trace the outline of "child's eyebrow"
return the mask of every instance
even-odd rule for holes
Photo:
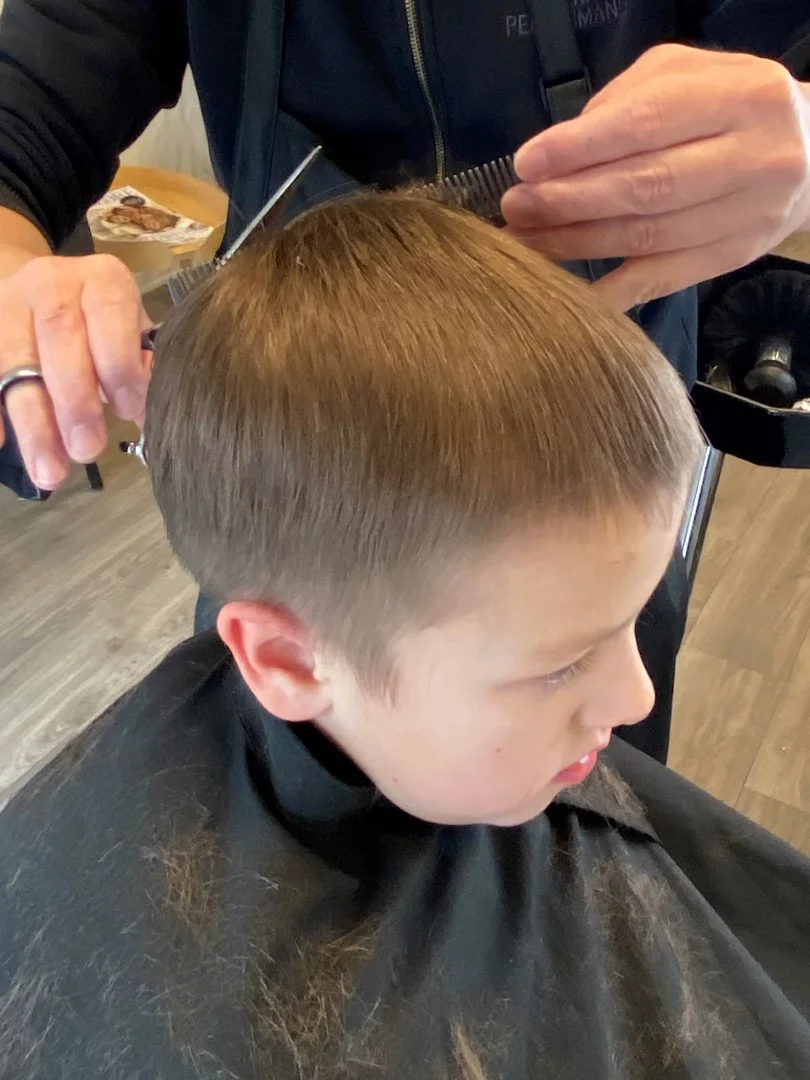
[[[560,643],[554,643],[553,649],[557,654],[576,655],[582,655],[597,646],[623,632],[639,620],[650,598],[649,596],[643,607],[620,625],[605,631],[598,631],[579,639],[574,639]],[[549,654],[552,650],[552,645],[546,647],[541,646],[536,652]],[[673,550],[677,550],[678,546],[677,539]]]
[[[598,631],[581,638],[568,640],[561,643],[554,642],[553,651],[555,655],[567,655],[583,654],[606,641],[616,636],[635,624],[639,617],[640,613],[633,615],[621,624],[605,631]],[[549,647],[541,648],[536,651],[547,655],[553,650]]]

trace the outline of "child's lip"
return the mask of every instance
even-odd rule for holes
[[[611,736],[609,732],[606,736],[601,739],[597,745],[593,747],[586,753],[560,771],[560,773],[564,773],[579,766],[587,764],[588,760],[592,755],[601,753],[609,744]]]
[[[560,771],[554,778],[554,782],[566,787],[580,785],[591,773],[597,764],[598,754],[595,749],[572,765]]]

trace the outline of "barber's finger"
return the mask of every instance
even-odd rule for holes
[[[595,167],[566,180],[553,180],[535,185],[522,184],[507,191],[502,199],[502,212],[508,224],[517,229],[552,227],[629,215],[649,215],[675,211],[728,195],[747,186],[757,167],[752,154],[745,152],[735,135],[726,135]]]
[[[140,335],[145,317],[138,288],[133,276],[121,261],[111,256],[97,256],[84,264],[84,281],[81,294],[81,305],[86,327],[87,339],[98,382],[105,396],[122,419],[134,420],[142,416],[149,372],[140,347]]]
[[[14,431],[26,471],[31,479],[38,487],[50,490],[59,486],[67,477],[69,470],[69,459],[57,427],[50,400],[45,387],[40,383],[31,381],[16,384],[7,391],[4,397],[4,404]],[[4,311],[4,317],[0,321],[0,366],[4,371],[16,367],[39,366],[40,362],[36,346],[32,313],[26,305],[18,300],[13,302],[13,311]]]
[[[515,169],[522,180],[531,183],[574,174],[598,165],[722,134],[733,126],[728,94],[718,89],[710,71],[701,78],[692,72],[637,89],[631,94],[615,94],[576,118],[543,131],[519,149],[515,157]],[[699,99],[701,108],[694,107]]]
[[[660,297],[667,296],[693,285],[746,265],[762,253],[756,236],[747,234],[702,247],[676,252],[626,260],[621,267],[594,283],[592,288],[596,289],[611,306],[620,311],[626,311],[635,306]]]
[[[13,425],[20,453],[28,476],[37,487],[46,490],[54,490],[66,480],[70,469],[69,459],[58,430],[50,399],[43,385],[34,382],[18,383],[6,392],[5,402],[9,418]]]
[[[763,202],[760,191],[745,190],[732,195],[668,214],[621,217],[554,228],[521,231],[510,229],[513,234],[529,247],[556,261],[626,258],[673,252],[692,247],[702,247],[743,231],[750,231],[762,216]],[[763,231],[770,227],[764,222]]]
[[[93,462],[106,445],[106,430],[102,406],[81,305],[82,279],[70,260],[40,260],[29,276],[27,291],[32,308],[39,359],[58,426],[67,451],[74,460],[84,463]]]

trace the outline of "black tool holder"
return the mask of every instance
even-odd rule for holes
[[[709,445],[693,490],[681,543],[690,575],[694,577],[724,456],[730,455],[764,467],[810,469],[810,413],[766,402],[810,396],[810,265],[780,256],[768,255],[743,268],[706,283],[700,290],[700,329],[697,382],[691,395]]]
[[[807,323],[807,340],[790,343],[797,331],[803,338],[801,312],[794,312],[799,325],[788,328],[781,325],[765,283],[774,271],[797,275],[804,283],[804,297],[797,291],[794,301],[796,307],[804,303],[810,313],[810,265],[777,255],[768,255],[742,269],[713,280],[702,287],[700,300],[701,328],[699,351],[699,380],[693,391],[693,400],[709,442],[720,451],[758,465],[785,468],[810,469],[810,414],[763,403],[740,393],[739,379],[733,379],[729,368],[735,360],[750,370],[758,360],[758,352],[772,348],[772,342],[781,336],[792,345],[794,372],[810,397],[810,318]],[[726,350],[711,332],[713,315],[735,288],[742,284],[752,285],[747,295],[761,306],[747,313],[746,339],[739,348]],[[797,355],[796,344],[806,351]]]

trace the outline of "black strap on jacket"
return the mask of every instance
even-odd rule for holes
[[[572,0],[527,0],[531,19],[533,37],[539,58],[542,75],[539,87],[552,125],[573,119],[579,115],[592,95],[592,81],[580,50],[570,4]],[[591,283],[598,277],[594,261],[588,260],[584,263]],[[608,263],[603,263],[603,270],[608,268]]]
[[[223,247],[227,246],[267,200],[271,181],[270,170],[278,113],[286,6],[286,0],[239,0],[239,12],[232,17],[244,18],[246,25],[242,80],[242,98],[235,144],[228,221]],[[238,192],[238,204],[234,197]]]
[[[543,74],[540,86],[553,124],[572,119],[579,115],[592,94],[591,79],[581,54],[569,0],[528,0],[533,36],[538,53]]]

